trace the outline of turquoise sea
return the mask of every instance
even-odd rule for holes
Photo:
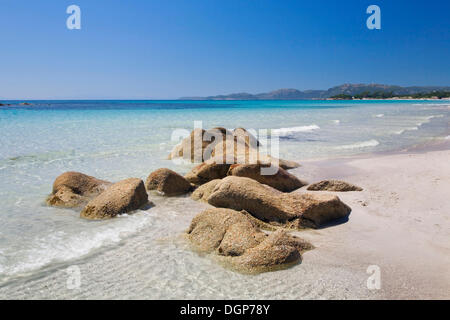
[[[194,121],[202,121],[204,129],[219,126],[229,128],[270,129],[280,136],[280,157],[293,160],[329,158],[366,153],[398,150],[440,139],[449,139],[450,101],[408,101],[30,101],[31,106],[0,106],[0,247],[0,297],[5,297],[14,290],[10,285],[19,281],[37,281],[40,275],[75,264],[89,263],[94,256],[105,257],[112,252],[119,254],[124,246],[129,246],[121,270],[129,267],[132,256],[141,251],[137,239],[153,244],[142,254],[152,257],[153,264],[146,265],[146,298],[176,297],[180,287],[192,285],[189,270],[197,269],[207,273],[216,268],[208,260],[198,259],[175,240],[160,240],[178,236],[187,227],[192,216],[204,205],[195,203],[186,197],[165,199],[151,194],[156,206],[148,210],[106,221],[93,222],[80,219],[76,211],[47,207],[44,202],[51,189],[54,178],[66,171],[78,171],[103,179],[115,181],[129,177],[146,178],[149,173],[160,167],[168,167],[185,174],[191,165],[177,165],[165,159],[177,141],[171,141],[171,134],[176,129],[193,130]],[[61,288],[57,297],[79,297],[74,292],[66,293]],[[171,288],[171,279],[178,279],[175,288]],[[102,296],[93,294],[94,297],[114,297],[106,294]],[[103,268],[109,262],[101,259]],[[199,290],[193,297],[202,297]],[[1,103],[18,103],[22,101],[9,101]],[[101,270],[90,271],[102,275]],[[161,284],[160,279],[165,279],[165,286]]]

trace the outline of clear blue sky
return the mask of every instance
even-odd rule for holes
[[[393,1],[342,1],[196,0],[134,0],[130,1],[108,0],[39,0],[0,0],[0,99],[105,99],[177,98],[181,96],[198,96],[242,92],[258,93],[280,88],[321,89],[344,83],[379,83],[405,85],[450,85],[450,1]],[[82,13],[82,30],[67,30],[66,25],[66,8],[72,4],[80,5]],[[381,30],[367,30],[366,25],[366,7],[375,3],[381,7]]]

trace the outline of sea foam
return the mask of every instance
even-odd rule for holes
[[[359,142],[353,144],[337,146],[336,145],[335,149],[343,150],[350,149],[356,149],[360,148],[373,147],[379,145],[379,143],[377,140],[373,139],[370,140]]]
[[[320,129],[320,127],[314,124],[306,126],[287,127],[285,128],[273,129],[271,132],[280,136],[289,136],[296,133],[301,132],[309,132]]]

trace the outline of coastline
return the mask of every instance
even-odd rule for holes
[[[417,146],[408,150],[379,154],[367,154],[344,158],[301,161],[302,166],[290,172],[312,183],[325,178],[341,179],[361,186],[365,191],[335,193],[353,209],[347,222],[320,229],[293,232],[314,244],[315,249],[304,253],[302,263],[285,270],[255,275],[243,275],[223,268],[211,259],[190,251],[181,236],[192,217],[209,205],[201,203],[193,203],[196,209],[191,212],[183,210],[186,203],[193,201],[187,197],[174,198],[180,213],[164,210],[164,203],[169,199],[155,198],[156,206],[148,212],[154,219],[151,223],[163,226],[158,233],[150,232],[145,227],[116,244],[73,261],[54,265],[32,275],[20,277],[2,284],[0,290],[0,299],[62,299],[124,299],[128,298],[167,299],[409,299],[449,299],[450,275],[448,268],[450,262],[449,223],[450,202],[446,193],[450,180],[450,142],[446,142]],[[71,290],[66,289],[67,274],[66,270],[69,265],[77,265],[82,271],[83,279],[81,289]],[[369,276],[366,271],[369,265],[378,265],[381,271],[381,290],[368,290],[366,283]],[[152,264],[154,260],[161,261],[156,267]],[[183,221],[175,227],[173,221]],[[297,192],[305,192],[305,188],[300,188]],[[233,282],[240,285],[226,285]]]

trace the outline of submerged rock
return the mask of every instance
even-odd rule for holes
[[[196,216],[192,221],[187,234],[188,238],[195,248],[203,252],[213,253],[223,257],[227,263],[238,270],[247,271],[268,271],[275,267],[281,267],[300,260],[302,252],[313,248],[311,244],[294,236],[289,235],[284,231],[280,230],[268,235],[260,230],[244,213],[228,209],[213,208],[205,210]]]
[[[98,196],[89,202],[80,214],[81,217],[89,219],[103,219],[115,217],[117,215],[127,213],[141,208],[148,203],[148,196],[143,181],[137,178],[130,178],[118,182],[112,185]]]
[[[217,207],[228,208],[240,211],[245,210],[257,218],[264,221],[296,227],[306,226],[307,227],[318,227],[330,221],[347,216],[350,213],[351,209],[341,201],[337,196],[328,194],[312,194],[290,193],[283,193],[273,188],[246,177],[229,176],[219,182],[207,199],[208,203]]]
[[[312,184],[307,187],[307,190],[314,191],[336,191],[340,192],[353,191],[360,191],[364,190],[362,188],[352,184],[343,181],[337,180],[324,180],[317,183]]]
[[[233,176],[245,177],[250,178],[259,182],[270,186],[280,191],[285,192],[290,192],[299,188],[303,186],[307,185],[307,183],[299,179],[285,170],[279,167],[274,167],[275,174],[262,174],[262,170],[265,166],[267,169],[270,165],[256,164],[245,164],[241,165],[237,164],[231,166],[227,174]]]
[[[145,184],[146,190],[156,190],[162,193],[167,196],[171,196],[183,194],[189,192],[192,188],[191,184],[182,176],[175,172],[169,169],[165,168],[160,168],[150,174],[146,180]]]
[[[86,204],[91,199],[97,196],[113,183],[102,180],[100,180],[94,177],[78,172],[65,172],[56,178],[53,185],[52,194],[47,199],[47,203],[52,206],[65,207],[71,208],[80,207]]]

